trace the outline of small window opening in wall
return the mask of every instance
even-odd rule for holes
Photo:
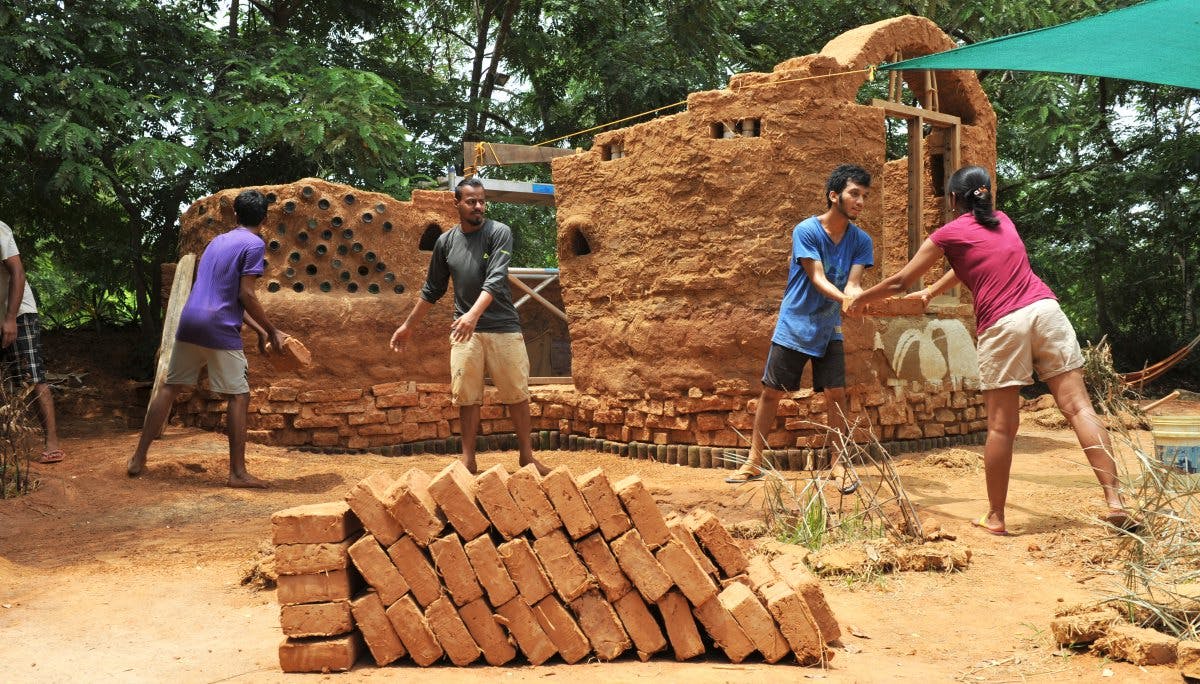
[[[619,141],[603,145],[602,146],[602,161],[610,161],[624,157],[623,143]]]
[[[582,256],[590,254],[592,250],[589,242],[585,234],[577,228],[573,228],[571,234],[571,247],[572,253],[576,256]]]
[[[717,122],[710,124],[710,134],[713,139],[728,139],[740,137],[761,137],[761,119],[755,118],[749,118],[735,121],[731,124],[727,124],[723,122]]]
[[[427,226],[419,242],[419,250],[428,252],[432,251],[438,238],[441,234],[441,228],[439,224],[430,222]]]
[[[933,193],[935,197],[943,197],[945,193],[946,178],[945,173],[945,159],[943,154],[932,154],[930,158],[930,168]]]

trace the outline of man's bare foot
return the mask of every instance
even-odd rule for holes
[[[269,487],[269,482],[252,476],[247,473],[240,475],[230,474],[228,481],[228,486],[234,488],[245,488],[264,489]]]
[[[473,475],[478,475],[476,459],[473,457],[469,458],[465,457],[461,457],[460,459],[467,470]]]
[[[533,464],[541,476],[547,475],[550,471],[550,469],[535,458],[531,457],[528,460],[520,458],[519,465],[523,466]]]
[[[144,456],[140,458],[135,455],[130,458],[127,465],[127,476],[132,478],[139,476],[143,472],[146,460]]]

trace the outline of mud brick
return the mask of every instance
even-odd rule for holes
[[[477,537],[488,529],[490,524],[476,503],[473,487],[473,478],[461,461],[455,459],[432,480],[429,486],[429,492],[443,512],[446,518],[462,538],[469,541]]]
[[[1114,659],[1129,662],[1139,666],[1172,664],[1176,662],[1178,654],[1177,649],[1178,639],[1153,629],[1140,627],[1124,622],[1118,622],[1110,626],[1105,636],[1097,640],[1093,646],[1094,651],[1108,656]]]
[[[335,636],[353,631],[354,623],[350,610],[350,604],[345,601],[291,605],[283,605],[280,609],[280,623],[283,633],[290,637]]]
[[[476,477],[473,485],[475,497],[498,532],[507,540],[523,534],[529,527],[530,518],[525,509],[517,504],[510,493],[508,487],[509,476],[503,466],[497,464]]]
[[[631,638],[640,660],[645,661],[652,655],[666,648],[667,642],[655,618],[638,592],[630,591],[612,603],[614,608],[626,631]]]
[[[779,581],[781,579],[777,572],[771,567],[769,558],[759,555],[748,559],[748,562],[746,574],[749,585],[754,591],[758,592],[766,585]]]
[[[362,528],[361,524],[345,502],[330,502],[299,506],[279,511],[273,514],[271,518],[273,543],[277,545],[286,544],[307,544],[340,543]]]
[[[572,477],[569,470],[564,466],[559,466],[543,477],[540,483],[543,491],[552,504],[572,540],[577,539],[597,529],[598,524]]]
[[[1200,641],[1192,640],[1185,640],[1179,642],[1177,646],[1177,665],[1182,676],[1186,678],[1195,679],[1200,679]]]
[[[714,577],[718,576],[718,569],[700,547],[692,533],[680,519],[669,521],[668,526],[674,540],[678,542],[690,552],[706,573]]]
[[[656,549],[672,537],[661,513],[640,477],[632,475],[616,483],[614,487],[634,526],[650,548]]]
[[[533,547],[546,572],[559,596],[565,601],[570,602],[594,586],[586,569],[565,535],[562,531],[557,531],[534,541]]]
[[[385,471],[379,470],[357,483],[346,497],[347,502],[354,513],[362,522],[364,528],[376,537],[381,544],[389,546],[397,541],[404,533],[403,528],[384,504],[386,493],[393,483],[392,479]]]
[[[277,583],[277,598],[281,605],[349,600],[361,583],[357,573],[348,569],[328,572],[304,575],[279,575]]]
[[[1109,627],[1120,618],[1119,614],[1109,606],[1102,609],[1065,615],[1060,615],[1051,621],[1051,632],[1055,639],[1055,643],[1068,646],[1084,644],[1089,644],[1106,635]]]
[[[606,540],[611,540],[627,532],[633,526],[607,477],[601,469],[597,468],[579,478],[578,487],[594,516]]]
[[[517,596],[517,590],[490,536],[482,535],[465,545],[465,552],[479,582],[487,593],[488,599],[492,605],[499,606]]]
[[[354,599],[350,604],[354,619],[377,665],[382,667],[408,654],[386,615],[384,604],[376,592],[370,591]]]
[[[275,547],[274,554],[276,572],[281,575],[289,575],[310,574],[345,569],[350,563],[348,551],[354,539],[347,539],[336,543],[294,544],[282,544]]]
[[[617,657],[631,646],[630,640],[612,607],[597,591],[589,591],[570,603],[571,608],[577,617],[580,628],[587,637],[598,659],[602,661],[608,661]]]
[[[279,646],[279,660],[282,671],[290,673],[347,671],[351,669],[362,651],[362,642],[357,632],[342,636],[314,639],[287,639]]]
[[[530,608],[539,625],[554,644],[559,653],[567,664],[574,664],[591,653],[591,646],[573,618],[556,596],[549,595]]]
[[[490,665],[497,666],[504,665],[516,657],[516,651],[512,643],[485,600],[479,598],[460,607],[459,614],[471,636],[483,653],[485,659]]]
[[[428,605],[425,612],[425,618],[447,657],[456,665],[462,667],[470,664],[479,658],[481,652],[449,598],[443,597]]]
[[[429,492],[431,478],[424,472],[414,468],[402,475],[385,494],[385,503],[392,515],[415,542],[422,546],[426,546],[443,533],[445,525],[445,518]]]
[[[722,604],[717,596],[704,604],[693,609],[693,613],[700,622],[715,645],[722,649],[731,662],[738,664],[757,649],[731,614]]]
[[[768,610],[777,622],[780,631],[787,641],[801,665],[806,665],[823,662],[826,658],[826,651],[821,634],[801,594],[781,580],[761,587],[760,594],[766,602]]]
[[[768,663],[776,663],[790,652],[790,646],[776,626],[774,620],[749,587],[739,583],[732,583],[721,592],[718,596],[722,606],[729,611],[750,640],[761,653]]]
[[[375,538],[371,535],[365,535],[349,548],[349,554],[363,578],[378,592],[380,599],[384,605],[390,605],[409,590],[408,584]]]
[[[530,464],[519,469],[508,479],[508,488],[515,502],[524,509],[529,518],[529,530],[536,537],[541,537],[562,526],[562,522],[550,501],[541,488],[541,478],[534,466]]]
[[[675,656],[678,661],[684,661],[704,653],[705,647],[698,630],[689,605],[683,594],[675,589],[666,593],[657,603]]]
[[[552,587],[538,559],[527,541],[523,538],[517,538],[504,543],[497,548],[510,577],[520,593],[521,598],[529,605],[533,605],[552,592]]]
[[[718,593],[716,584],[689,552],[679,543],[672,539],[662,546],[655,555],[657,560],[683,594],[692,605],[698,606],[708,601]]]
[[[827,602],[819,581],[799,559],[786,556],[777,556],[771,563],[772,568],[778,572],[783,581],[801,594],[820,632],[823,642],[827,644],[841,638],[841,631],[837,620]]]
[[[719,566],[724,577],[732,577],[745,572],[748,562],[743,552],[713,513],[701,509],[693,510],[685,519],[684,523]]]
[[[576,543],[576,548],[580,556],[596,580],[609,601],[614,602],[632,590],[633,586],[625,575],[600,532],[596,532],[582,539]]]
[[[456,605],[462,605],[483,596],[483,591],[478,581],[474,570],[457,535],[452,533],[433,542],[428,548],[442,579],[443,583]]]
[[[635,528],[612,542],[611,548],[623,572],[649,603],[656,603],[673,585],[673,581],[649,550]]]
[[[521,651],[532,665],[540,665],[557,653],[556,647],[541,627],[527,604],[520,597],[514,599],[496,608],[497,615],[515,639]]]
[[[385,612],[390,623],[414,662],[423,667],[428,666],[441,658],[443,651],[424,616],[411,597],[406,595],[387,608]]]
[[[442,595],[442,586],[437,574],[424,554],[411,538],[406,535],[388,548],[387,552],[395,566],[409,586],[412,595],[421,606],[426,606]]]

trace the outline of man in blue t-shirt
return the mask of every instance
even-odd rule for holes
[[[182,310],[164,385],[151,403],[136,450],[128,462],[127,473],[130,477],[138,476],[144,469],[149,446],[166,420],[175,397],[183,388],[197,384],[201,368],[207,368],[210,390],[228,397],[227,420],[230,458],[228,486],[240,488],[265,488],[267,483],[248,474],[245,463],[245,446],[249,400],[248,365],[243,351],[241,328],[244,319],[258,333],[260,353],[267,353],[266,345],[269,339],[273,353],[280,353],[285,335],[272,325],[255,293],[257,281],[264,271],[265,245],[258,232],[267,214],[268,200],[257,190],[245,190],[236,197],[233,206],[239,225],[215,237],[206,247],[197,266],[194,285]]]
[[[873,265],[873,244],[867,233],[851,222],[859,217],[869,192],[871,177],[862,167],[842,164],[833,171],[826,183],[827,212],[802,221],[793,230],[788,279],[763,376],[763,387],[757,405],[749,460],[727,482],[738,484],[762,479],[762,452],[775,421],[778,405],[784,395],[799,390],[805,364],[812,362],[814,391],[826,393],[830,428],[846,436],[849,410],[845,391],[845,367],[841,321],[842,303],[861,292],[862,272]],[[858,486],[856,478],[847,478],[841,462],[841,439],[836,436],[831,441],[831,473],[844,493],[852,493]]]

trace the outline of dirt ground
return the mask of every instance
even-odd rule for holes
[[[311,454],[253,444],[247,452],[252,472],[273,482],[268,492],[239,491],[224,487],[227,462],[224,436],[172,426],[151,451],[148,474],[132,481],[122,472],[137,435],[108,411],[86,419],[70,418],[64,424],[66,462],[36,468],[43,485],[33,495],[0,503],[0,652],[6,681],[104,681],[267,682],[300,680],[278,672],[276,649],[281,639],[274,593],[241,585],[246,566],[269,540],[269,514],[286,506],[340,499],[354,481],[380,468],[397,473],[414,466],[435,473],[451,456],[395,457]],[[848,633],[827,671],[757,663],[729,664],[718,659],[680,664],[662,656],[647,664],[628,657],[615,663],[502,668],[497,674],[511,680],[564,676],[603,677],[605,681],[642,681],[665,677],[703,682],[762,680],[780,675],[834,681],[991,681],[1048,680],[1179,681],[1177,671],[1164,667],[1142,668],[1056,648],[1048,631],[1056,607],[1104,596],[1116,586],[1106,566],[1113,539],[1093,520],[1102,501],[1070,432],[1040,427],[1028,419],[1017,442],[1009,509],[1010,538],[992,537],[968,524],[984,510],[983,475],[980,464],[934,465],[920,453],[897,464],[905,486],[924,517],[934,519],[974,551],[969,569],[959,573],[899,573],[868,582],[828,579],[824,583],[829,602]],[[723,472],[636,461],[600,453],[550,452],[541,455],[550,465],[567,464],[578,474],[599,464],[615,479],[636,472],[648,481],[663,511],[707,507],[729,524],[761,515],[761,484],[733,488],[721,482]],[[404,676],[455,682],[497,675],[488,669],[444,666],[426,670],[404,667]],[[361,664],[351,675],[328,675],[329,679],[383,679],[400,673]],[[500,461],[515,467],[515,453],[480,455],[483,468]],[[1174,404],[1173,410],[1200,411],[1200,404]]]

